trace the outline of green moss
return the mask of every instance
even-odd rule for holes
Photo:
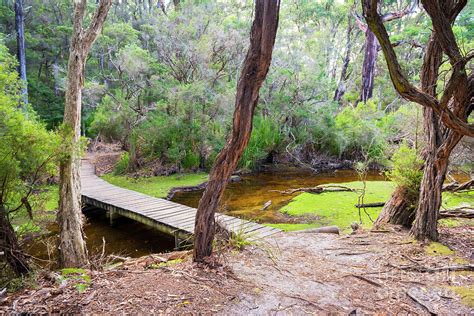
[[[91,278],[86,270],[78,268],[66,268],[61,270],[61,275],[59,279],[60,283],[70,283],[75,286],[79,293],[83,292],[89,288],[91,284]]]
[[[471,286],[450,286],[449,288],[453,291],[458,295],[460,296],[461,300],[462,303],[472,308],[474,308],[474,285],[469,285]]]
[[[439,255],[443,256],[446,255],[450,255],[454,253],[451,249],[444,245],[440,243],[436,242],[431,242],[426,248],[425,250],[428,255]]]
[[[183,259],[174,259],[176,260],[165,261],[167,262],[162,262],[158,264],[154,264],[150,265],[149,269],[156,269],[164,267],[172,266],[180,263],[184,261]]]
[[[305,224],[301,224],[283,223],[279,223],[277,224],[266,224],[264,225],[276,228],[277,228],[283,231],[295,231],[308,229],[320,227],[322,225],[318,223]]]
[[[160,198],[166,197],[169,191],[174,187],[187,186],[192,186],[200,184],[208,180],[208,176],[204,173],[196,173],[194,174],[183,174],[168,176],[161,176],[145,178],[140,178],[136,179],[124,176],[117,176],[109,174],[102,177],[103,179],[114,185],[146,194],[152,196]]]
[[[303,193],[295,197],[287,206],[283,207],[280,211],[291,216],[314,215],[321,217],[317,224],[283,224],[281,229],[286,230],[295,230],[327,225],[336,225],[343,230],[349,230],[351,222],[359,222],[359,215],[358,210],[355,206],[358,202],[358,193],[354,192],[329,192],[320,194]],[[364,203],[384,202],[389,198],[395,187],[394,183],[386,181],[368,181]],[[349,182],[338,184],[355,189],[361,189],[363,185],[362,182]],[[375,208],[366,208],[372,219],[377,217],[382,207]],[[372,223],[362,209],[362,214],[363,226],[366,228],[372,227]],[[301,227],[293,225],[307,225]],[[279,228],[278,226],[273,226]]]
[[[453,228],[457,227],[466,226],[474,227],[474,219],[453,218],[448,218],[446,219],[440,219],[438,222],[439,225],[444,227]]]
[[[449,209],[462,206],[469,206],[474,207],[474,191],[468,191],[470,192],[465,192],[455,193],[447,192],[443,193],[443,199],[442,204],[444,208]]]

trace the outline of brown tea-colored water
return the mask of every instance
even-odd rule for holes
[[[224,194],[221,212],[238,217],[263,222],[273,223],[286,222],[287,220],[278,210],[285,205],[291,200],[292,196],[283,194],[279,191],[304,187],[313,187],[322,184],[347,182],[359,180],[357,174],[354,170],[339,170],[331,172],[317,173],[299,169],[289,169],[285,170],[275,170],[249,174],[241,176],[241,181],[232,183],[228,185]],[[173,197],[172,201],[192,207],[197,207],[203,191],[195,191],[193,192],[182,192],[178,193]],[[367,181],[382,180],[386,178],[380,173],[373,171],[367,177]],[[269,201],[273,202],[267,210],[262,210],[264,204]]]
[[[341,170],[333,172],[315,173],[298,169],[284,169],[249,174],[241,176],[241,181],[229,184],[224,194],[222,211],[230,215],[261,222],[279,223],[288,221],[278,210],[290,201],[292,196],[279,193],[273,190],[284,190],[302,187],[310,187],[322,184],[354,181],[358,180],[357,174],[351,170]],[[94,209],[84,213],[87,219],[84,229],[89,253],[93,256],[102,253],[103,240],[105,240],[105,255],[114,254],[123,256],[138,257],[148,254],[173,250],[175,240],[147,226],[127,218],[120,217],[115,221],[114,226],[111,226],[104,210]],[[35,239],[27,244],[27,251],[34,256],[43,259],[55,259],[58,228],[54,225],[50,226],[51,235]],[[174,196],[173,201],[182,204],[192,207],[197,207],[202,191],[179,193]],[[380,174],[372,171],[366,180],[382,180],[385,178]],[[263,204],[272,200],[271,206],[262,212]]]
[[[117,217],[112,227],[104,209],[93,209],[84,213],[87,219],[84,229],[86,240],[86,244],[90,255],[93,257],[100,255],[105,241],[105,255],[112,254],[127,257],[138,257],[153,253],[170,251],[174,249],[174,238],[159,232],[145,225],[124,217]],[[41,237],[27,243],[26,248],[29,254],[41,259],[51,260],[55,261],[57,253],[58,227],[53,223],[48,229],[52,232],[47,236]]]

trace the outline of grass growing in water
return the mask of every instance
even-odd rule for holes
[[[354,206],[357,204],[358,196],[357,192],[327,192],[320,194],[303,193],[293,198],[289,204],[281,209],[281,212],[285,213],[291,216],[314,215],[320,218],[317,224],[295,224],[271,225],[284,230],[296,230],[328,225],[336,225],[342,230],[349,230],[352,222],[359,222],[359,216],[358,209]],[[383,202],[387,200],[395,187],[394,183],[386,181],[368,181],[366,190],[365,203]],[[358,181],[338,184],[354,189],[362,189],[363,183]],[[374,220],[379,213],[382,207],[375,208],[367,208],[367,211]],[[368,217],[362,212],[363,227],[369,228],[372,224]]]
[[[318,222],[302,224],[269,224],[269,226],[275,227],[287,231],[292,231],[306,229],[328,225],[337,225],[343,231],[349,231],[351,222],[359,222],[358,209],[353,205],[357,204],[357,193],[351,192],[327,192],[320,194],[303,193],[293,198],[291,202],[280,210],[282,212],[292,216],[296,216],[311,215],[319,217]],[[395,187],[394,182],[384,181],[368,181],[367,184],[365,203],[384,202],[388,200]],[[460,206],[474,206],[474,192],[466,193],[443,193],[443,208],[452,208]],[[338,184],[354,189],[358,189],[362,188],[362,182],[354,182],[342,183]],[[366,208],[372,219],[376,219],[382,208]],[[366,215],[362,211],[363,228],[370,228],[372,223]],[[449,221],[450,226],[457,225],[458,220],[451,219],[451,220],[442,220],[441,224]],[[462,225],[472,223],[472,221],[460,220]]]
[[[207,181],[208,175],[204,173],[195,173],[193,174],[181,174],[169,176],[159,176],[144,178],[140,178],[136,179],[124,176],[118,176],[110,174],[103,176],[103,179],[112,184],[124,188],[132,190],[155,197],[160,198],[166,197],[169,191],[174,187],[187,186],[194,186]]]

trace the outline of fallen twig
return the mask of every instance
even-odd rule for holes
[[[413,289],[408,289],[410,290],[406,291],[407,296],[409,297],[417,303],[424,308],[432,315],[436,315],[438,314],[437,312],[433,310],[432,306],[429,306],[432,304],[427,304],[424,302],[419,298],[417,296]]]
[[[474,264],[468,264],[464,265],[459,265],[440,267],[433,268],[420,266],[421,265],[413,266],[393,266],[401,270],[405,270],[421,272],[426,273],[433,273],[443,271],[474,271]]]
[[[350,274],[345,276],[351,276],[366,282],[377,287],[381,287],[383,286],[379,283],[362,276],[354,274]]]

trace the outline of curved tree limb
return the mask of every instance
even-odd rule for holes
[[[447,105],[449,99],[448,96],[452,95],[454,90],[455,85],[460,83],[463,79],[467,83],[467,77],[463,76],[460,67],[465,65],[464,58],[460,58],[455,52],[450,51],[451,58],[455,63],[456,67],[453,67],[453,75],[450,79],[447,86],[446,97],[442,97],[440,102],[433,96],[417,88],[410,83],[404,75],[386,29],[380,16],[377,11],[377,0],[362,0],[364,16],[369,27],[376,36],[380,44],[386,60],[390,75],[395,88],[402,97],[408,100],[433,109],[447,127],[455,131],[460,134],[474,137],[474,125],[466,123],[452,112]],[[450,41],[447,34],[444,39],[445,44]],[[440,24],[444,26],[445,21]]]

